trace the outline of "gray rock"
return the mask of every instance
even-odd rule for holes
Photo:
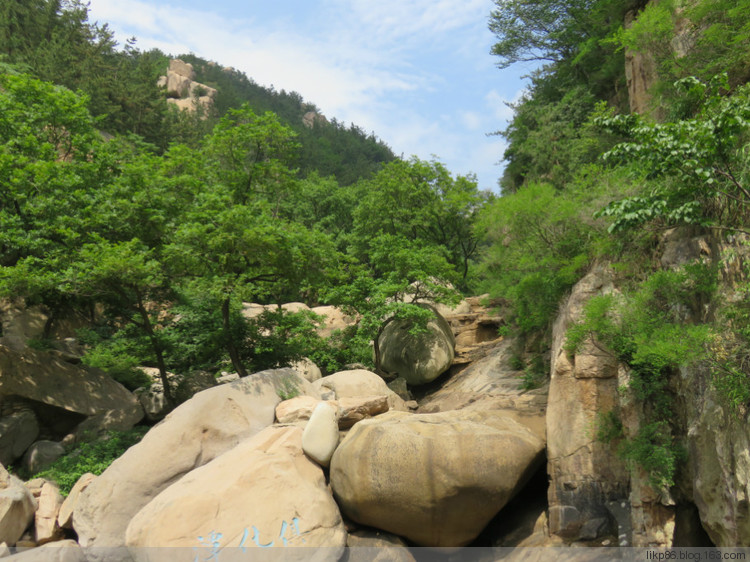
[[[432,309],[435,317],[427,324],[427,332],[416,336],[408,333],[412,325],[405,321],[394,320],[387,324],[378,340],[380,352],[380,368],[390,375],[403,377],[409,385],[416,386],[425,384],[437,378],[451,366],[454,356],[455,340],[450,326],[445,319]]]
[[[61,443],[53,441],[43,440],[34,443],[26,452],[23,459],[23,467],[31,474],[35,474],[47,468],[56,460],[65,454],[65,449]]]
[[[23,456],[24,452],[29,448],[36,439],[39,433],[39,425],[35,415],[31,410],[23,410],[11,414],[0,419],[0,464],[4,465],[8,465],[17,459]]]

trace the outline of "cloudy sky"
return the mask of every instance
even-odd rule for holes
[[[109,24],[120,44],[133,35],[138,47],[145,50],[156,47],[169,54],[191,53],[243,71],[258,84],[298,92],[308,102],[314,103],[328,117],[355,124],[386,142],[399,155],[441,160],[455,174],[476,173],[480,188],[497,190],[504,144],[501,137],[487,135],[505,127],[510,111],[505,103],[520,95],[529,66],[498,70],[489,51],[494,39],[486,24],[494,3],[488,0],[90,0],[90,20]]]

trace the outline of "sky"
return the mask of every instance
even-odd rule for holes
[[[455,175],[476,174],[480,189],[496,190],[506,141],[493,133],[505,128],[512,111],[506,104],[519,98],[531,68],[520,65],[499,71],[490,50],[495,39],[487,26],[494,0],[90,0],[89,20],[108,24],[120,44],[134,36],[141,50],[157,48],[172,56],[189,53],[240,70],[260,85],[298,92],[306,102],[315,104],[326,117],[357,126],[385,142],[398,155],[442,162]]]

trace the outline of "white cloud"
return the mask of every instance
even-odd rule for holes
[[[514,111],[511,105],[518,103],[526,92],[526,88],[521,88],[509,99],[504,96],[496,90],[492,90],[485,95],[485,100],[488,108],[491,110],[494,117],[504,122],[509,122],[513,116]]]

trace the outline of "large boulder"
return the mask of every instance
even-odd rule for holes
[[[341,371],[315,381],[314,386],[322,395],[332,394],[331,399],[383,396],[387,397],[390,409],[405,411],[408,410],[404,400],[389,388],[383,379],[376,374],[364,369],[352,369],[354,370]]]
[[[450,367],[454,358],[455,339],[450,326],[446,320],[433,309],[434,315],[426,327],[427,331],[418,335],[410,334],[411,322],[402,320],[394,320],[387,323],[378,339],[378,345],[380,352],[380,368],[391,375],[403,377],[409,385],[416,386],[428,383],[435,379]]]
[[[90,417],[86,426],[77,430],[80,438],[85,431],[92,435],[105,430],[128,430],[143,418],[144,412],[137,400],[125,387],[100,370],[70,364],[55,354],[27,349],[20,353],[0,345],[0,396],[13,396],[59,408],[67,412]]]
[[[524,484],[543,459],[544,442],[531,431],[508,417],[491,412],[457,412],[414,414],[391,412],[356,424],[336,450],[331,461],[330,477],[333,490],[343,513],[356,522],[394,533],[422,546],[463,546],[472,541],[493,517]]]
[[[127,528],[127,544],[136,559],[145,562],[159,555],[159,550],[145,547],[235,547],[248,548],[276,546],[329,547],[336,555],[329,558],[336,561],[346,543],[346,532],[338,509],[328,490],[322,469],[304,455],[302,448],[302,430],[296,426],[268,428],[202,467],[196,469],[162,492],[138,512]]]
[[[339,308],[334,306],[319,306],[311,309],[314,313],[323,317],[323,326],[318,330],[318,334],[324,338],[329,338],[337,331],[343,331],[347,328],[356,324],[356,318],[347,314]]]
[[[291,369],[275,369],[261,372],[231,383],[212,388],[199,393],[170,413],[164,420],[149,431],[140,443],[132,447],[83,491],[73,518],[73,525],[82,546],[120,546],[124,544],[126,528],[133,516],[159,493],[188,473],[212,460],[273,423],[276,405],[281,401],[279,394],[291,383],[303,393],[317,395],[311,385]]]
[[[20,539],[25,530],[34,519],[34,514],[37,508],[37,503],[28,488],[17,478],[9,474],[1,464],[0,466],[0,543],[6,543],[12,546]]]

